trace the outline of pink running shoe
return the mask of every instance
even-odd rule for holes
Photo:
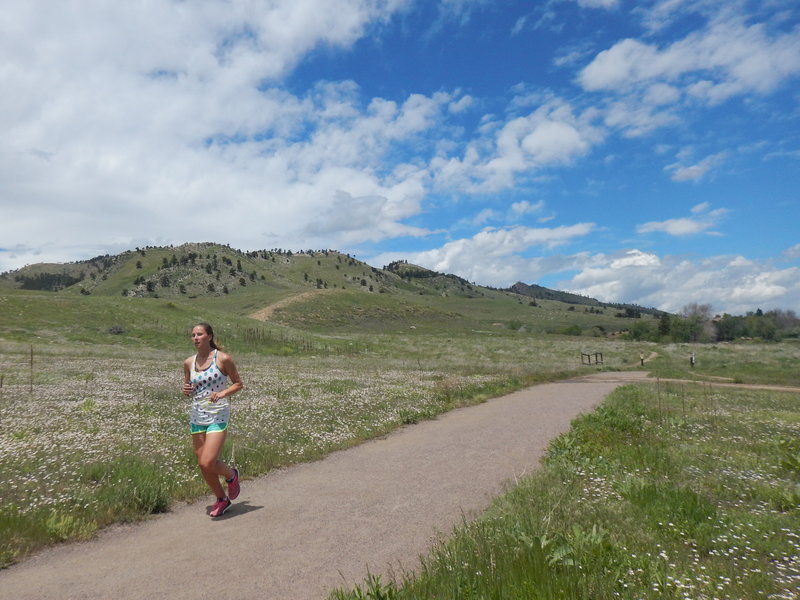
[[[227,497],[217,500],[209,514],[213,518],[220,517],[229,509],[232,504],[231,500]]]
[[[239,473],[238,469],[233,468],[234,474],[233,478],[226,481],[228,485],[228,499],[233,500],[239,496],[240,492]]]

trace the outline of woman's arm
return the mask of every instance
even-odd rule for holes
[[[183,394],[188,396],[193,394],[193,387],[190,382],[191,362],[193,360],[193,356],[185,360],[183,364],[184,372],[184,380],[183,384],[182,389]]]

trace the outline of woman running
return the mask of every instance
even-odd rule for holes
[[[230,467],[219,459],[224,443],[230,415],[229,396],[244,388],[232,358],[215,344],[213,328],[208,323],[199,323],[192,328],[191,338],[197,352],[184,361],[184,375],[183,394],[192,397],[190,424],[194,449],[202,475],[216,497],[216,501],[209,514],[213,518],[223,515],[240,492],[238,469]],[[227,495],[220,481],[221,476],[225,478],[227,485]]]

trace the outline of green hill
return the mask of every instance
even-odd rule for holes
[[[340,332],[368,334],[399,331],[516,333],[520,332],[604,336],[630,328],[631,316],[652,318],[652,314],[619,312],[618,307],[575,295],[519,284],[505,291],[476,285],[454,275],[439,273],[401,260],[378,269],[343,253],[329,250],[293,252],[279,249],[243,252],[218,243],[195,243],[172,247],[149,247],[67,264],[35,264],[0,275],[0,299],[8,314],[20,314],[21,319],[0,323],[0,337],[22,340],[61,337],[95,343],[101,341],[139,343],[132,339],[154,343],[163,337],[165,343],[192,321],[212,319],[240,331],[253,330],[249,335],[293,340],[289,347],[308,346],[307,336],[322,338]],[[125,331],[127,335],[107,333]]]
[[[621,303],[604,303],[590,297],[562,291],[557,291],[533,284],[527,284],[520,282],[516,282],[509,290],[515,293],[537,299],[546,299],[570,304],[608,309],[615,309],[624,312],[624,316],[629,317],[638,317],[644,314],[659,315],[664,312],[653,308],[647,308],[636,305]]]

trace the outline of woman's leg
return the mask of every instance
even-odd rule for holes
[[[197,457],[198,465],[205,480],[217,498],[222,498],[226,495],[219,479],[220,475],[230,480],[234,475],[234,471],[218,458],[222,450],[226,435],[226,431],[218,431],[209,433],[197,433],[192,436],[194,451]]]

